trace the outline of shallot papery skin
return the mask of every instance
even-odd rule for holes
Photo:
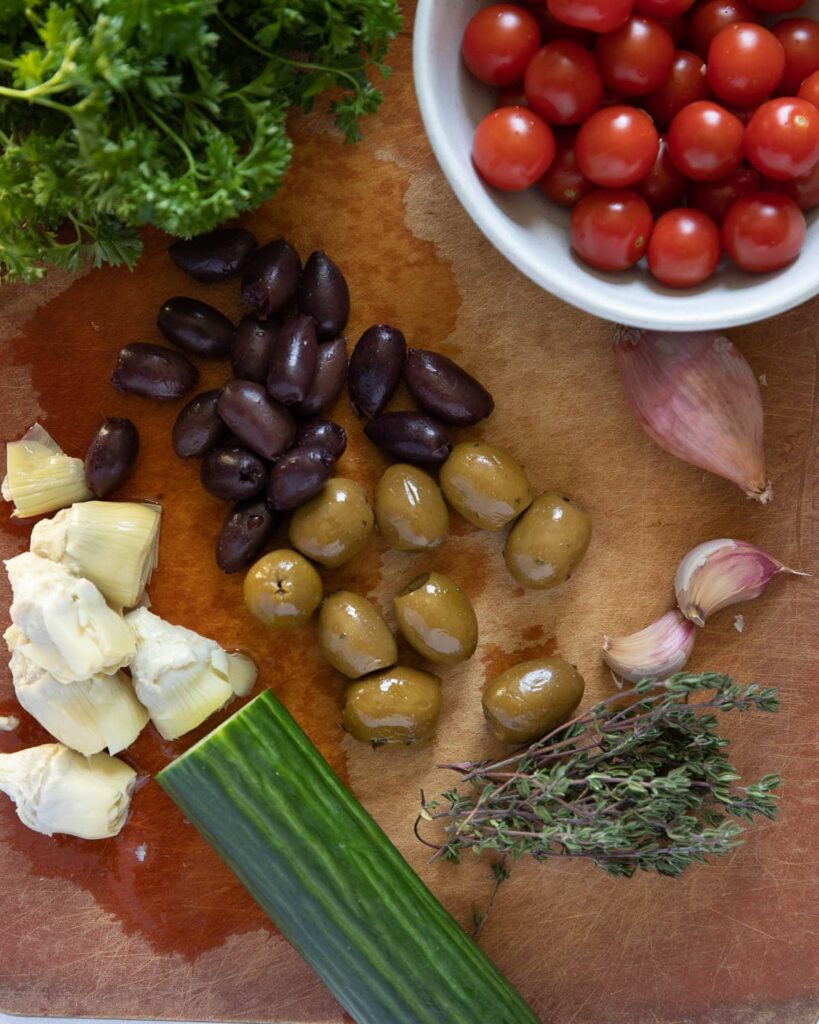
[[[772,499],[772,489],[765,470],[763,438],[764,424],[762,402],[758,381],[744,356],[726,337],[714,332],[661,332],[619,327],[615,330],[614,351],[618,368],[637,422],[660,447],[685,461],[736,483],[750,497],[764,503]]]
[[[693,650],[696,632],[696,625],[684,617],[679,610],[673,609],[649,626],[638,632],[624,637],[614,637],[604,636],[602,652],[603,658],[615,674],[630,682],[637,682],[647,678],[662,680],[681,670],[685,665]]]

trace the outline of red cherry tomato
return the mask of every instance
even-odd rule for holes
[[[598,269],[606,271],[624,270],[634,265],[644,254],[652,228],[653,218],[647,203],[632,191],[599,189],[586,195],[574,208],[571,219],[571,244],[575,251],[585,262]]]
[[[529,110],[519,107],[506,107],[492,111],[478,124],[473,141],[472,156],[476,169],[489,184],[504,191],[519,191],[528,187],[540,179],[549,167],[555,155],[555,140],[551,128],[540,118]]]
[[[662,214],[656,222],[648,245],[647,258],[649,270],[659,282],[673,288],[691,288],[699,285],[711,277],[718,265],[721,253],[721,241],[719,227],[699,209],[677,208]]]
[[[670,158],[666,139],[661,135],[658,153],[655,163],[648,175],[633,185],[633,191],[643,197],[654,212],[661,212],[680,205],[686,193],[688,181],[676,168]]]
[[[717,34],[731,24],[761,22],[761,15],[744,0],[706,0],[694,7],[689,18],[688,33],[688,48],[703,57],[707,57],[710,44]]]
[[[676,53],[669,78],[658,90],[645,97],[642,102],[644,107],[659,125],[666,126],[685,105],[710,98],[710,90],[707,82],[705,62],[697,55],[689,51],[681,50]]]
[[[574,147],[575,141],[575,133],[562,133],[557,139],[556,155],[552,165],[537,185],[545,195],[554,202],[563,206],[571,207],[595,187],[583,175],[578,166]]]
[[[634,0],[547,0],[548,9],[557,20],[571,26],[600,33],[612,31],[626,22],[632,12]]]
[[[785,181],[765,180],[766,188],[782,192],[792,198],[803,211],[809,211],[819,206],[819,162],[813,170],[805,176]]]
[[[722,244],[733,261],[742,269],[750,272],[761,273],[777,270],[791,262],[798,254],[804,242],[806,231],[805,216],[793,199],[779,192],[767,191],[738,199],[728,211],[722,225]]]
[[[646,176],[654,165],[659,147],[659,136],[650,117],[643,111],[624,105],[616,105],[598,110],[582,126],[575,141],[578,165],[586,178],[598,185],[619,189],[638,181]]]
[[[499,88],[496,95],[496,108],[514,106],[524,107],[525,108],[529,106],[528,100],[521,84],[514,85]]]
[[[777,180],[785,180],[804,176],[811,172],[819,160],[819,111],[808,101],[796,98],[782,98],[768,101],[759,107],[746,128],[744,139],[745,152],[752,165],[768,177]]]
[[[770,29],[783,46],[785,53],[785,71],[780,84],[780,90],[787,95],[795,94],[802,84],[804,80],[819,69],[819,22],[811,18],[792,18],[781,21]]]
[[[540,46],[541,38],[538,23],[528,10],[513,4],[497,4],[483,9],[473,16],[465,30],[462,43],[462,55],[467,66],[474,76],[487,84],[501,86],[514,84],[522,78],[529,61]]]
[[[727,103],[744,106],[756,104],[770,96],[781,80],[785,69],[785,51],[778,39],[768,30],[762,26],[750,23],[741,23],[724,28],[712,41],[708,52],[707,65],[708,82],[714,94]]]
[[[756,193],[760,190],[761,178],[756,170],[746,165],[742,165],[726,177],[714,181],[690,182],[688,190],[688,205],[700,210],[716,223],[721,224],[729,208],[738,198]]]
[[[538,22],[540,27],[543,41],[547,42],[559,40],[568,40],[590,48],[594,45],[596,37],[593,32],[583,29],[574,27],[557,20],[547,7],[543,6],[531,7],[531,12]]]
[[[685,17],[681,15],[680,16],[668,18],[660,18],[656,19],[670,34],[676,46],[680,46],[685,38],[687,31],[687,21]]]
[[[819,109],[819,70],[804,80],[797,93],[798,97],[812,103]]]
[[[742,162],[744,126],[738,118],[717,104],[707,101],[700,101],[684,107],[673,119],[668,129],[668,141],[671,158],[678,169],[688,178],[703,181],[720,179],[731,173]]]
[[[649,18],[633,16],[620,28],[599,37],[595,52],[600,71],[607,86],[625,96],[645,95],[661,87],[669,77],[674,60],[675,49],[672,37],[659,23]]]
[[[757,8],[758,10],[770,13],[784,13],[791,12],[800,6],[805,0],[749,0],[753,7]]]
[[[635,0],[635,9],[637,13],[659,19],[676,17],[685,13],[693,6],[695,0]]]
[[[524,87],[531,108],[553,125],[571,125],[581,123],[600,106],[603,96],[603,84],[594,58],[590,52],[576,43],[568,41],[557,41],[546,45],[535,54],[526,69]]]

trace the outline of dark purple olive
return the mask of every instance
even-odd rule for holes
[[[176,419],[172,433],[172,447],[177,456],[184,459],[203,457],[207,452],[228,440],[228,430],[217,411],[220,389],[199,393],[183,407]]]
[[[313,321],[308,317],[299,315],[285,322],[280,329],[272,351],[267,380],[267,390],[271,396],[286,405],[298,405],[303,402],[309,393],[315,378],[318,359],[318,348]]]
[[[378,324],[366,330],[353,350],[348,371],[348,388],[352,404],[357,413],[371,418],[380,415],[393,395],[400,381],[406,354],[406,342],[403,333],[398,329],[385,324]]]
[[[271,538],[280,518],[264,498],[257,497],[247,500],[236,505],[227,518],[218,537],[216,547],[216,561],[221,570],[229,574],[239,571],[255,561]]]
[[[116,389],[125,393],[162,400],[174,400],[182,397],[194,388],[199,378],[199,371],[184,355],[168,348],[153,344],[136,342],[126,345],[120,352],[110,380]]]
[[[167,300],[160,309],[156,324],[167,339],[189,354],[212,358],[226,358],[230,353],[235,335],[235,327],[227,317],[214,307],[193,298],[178,296]]]
[[[342,337],[318,346],[316,370],[312,385],[304,400],[295,411],[301,416],[314,416],[327,411],[333,407],[343,387],[347,374],[347,363],[346,340]]]
[[[208,452],[201,461],[200,476],[202,484],[207,491],[219,499],[230,501],[238,501],[256,496],[265,490],[268,478],[268,469],[265,463],[259,456],[244,448],[238,447],[219,447]]]
[[[277,313],[296,297],[301,271],[301,260],[295,248],[285,240],[280,238],[257,249],[247,262],[242,278],[242,298],[246,309],[264,320]]]
[[[116,489],[130,476],[136,463],[140,444],[138,431],[131,419],[114,417],[104,420],[91,439],[86,453],[84,466],[86,484],[97,498],[103,498]]]
[[[471,426],[490,415],[494,407],[494,402],[488,391],[473,377],[448,357],[431,351],[419,349],[408,349],[404,372],[404,378],[413,397],[424,410],[441,420],[459,426]]]
[[[451,441],[449,433],[445,426],[428,415],[412,412],[388,412],[370,421],[365,428],[366,436],[377,445],[400,460],[416,463],[442,463],[448,456],[451,449]]]
[[[266,383],[270,358],[280,325],[276,318],[262,322],[251,314],[242,318],[237,328],[231,355],[231,362],[234,375],[238,379],[255,381],[262,384]]]
[[[292,449],[279,460],[271,470],[267,492],[268,500],[274,508],[282,510],[292,510],[302,505],[320,491],[332,474],[336,460],[326,448],[314,446],[301,446]]]
[[[295,439],[296,429],[295,421],[288,410],[270,398],[263,386],[257,382],[232,379],[221,390],[217,405],[218,414],[233,433],[250,449],[268,460],[274,459],[291,447]]]
[[[347,443],[347,436],[344,428],[337,423],[327,420],[319,420],[299,428],[295,441],[298,446],[320,447],[330,452],[334,459],[339,459],[346,449]]]
[[[170,245],[168,251],[174,263],[196,280],[207,283],[223,280],[241,271],[247,259],[256,247],[257,243],[253,233],[240,228],[225,228],[216,230],[187,239],[179,239]]]
[[[348,320],[350,308],[350,299],[348,286],[343,274],[337,264],[321,250],[312,253],[305,264],[298,290],[298,307],[300,312],[314,319],[318,340],[332,339],[342,332]]]

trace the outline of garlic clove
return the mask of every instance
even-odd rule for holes
[[[694,623],[685,618],[677,609],[668,612],[653,624],[634,634],[623,637],[604,636],[602,654],[605,661],[617,675],[628,681],[637,682],[648,678],[662,680],[681,670],[688,660],[693,650],[696,631]]]
[[[679,564],[675,579],[675,589],[678,606],[685,617],[701,627],[711,615],[728,606],[758,597],[764,592],[774,577],[779,574],[806,575],[787,568],[782,562],[750,543],[724,538],[703,542],[687,553]]]
[[[764,418],[759,383],[743,354],[724,336],[710,332],[659,332],[617,327],[614,344],[615,359],[637,422],[660,447],[686,462],[735,482],[750,497],[764,503],[772,500],[772,488],[766,474],[763,445]]]

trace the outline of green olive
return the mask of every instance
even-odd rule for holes
[[[329,568],[336,568],[353,558],[365,545],[373,532],[374,524],[373,513],[364,490],[357,482],[343,478],[332,478],[317,495],[299,508],[292,515],[289,534],[292,545],[313,560]]]
[[[405,551],[423,551],[436,548],[443,543],[449,528],[449,514],[438,486],[431,476],[416,466],[401,463],[390,466],[381,477],[375,493],[375,517],[380,531],[389,547]]]
[[[498,531],[524,511],[533,500],[524,470],[510,455],[486,442],[466,442],[455,446],[440,471],[440,484],[447,502],[467,520],[482,529]]]
[[[397,649],[395,640],[386,622],[372,603],[365,598],[349,591],[339,591],[326,597],[320,610],[318,634],[320,651],[332,667],[352,679],[394,665],[397,660]]]
[[[470,599],[452,579],[440,573],[430,573],[417,578],[393,600],[401,632],[414,649],[430,661],[443,664],[454,664],[468,659],[475,653],[478,637],[478,627],[476,615]]]
[[[281,549],[266,554],[249,569],[244,581],[244,600],[250,612],[266,625],[278,629],[288,629],[297,627],[307,622],[320,603],[323,595],[322,581],[317,571],[309,561],[296,551]]]
[[[537,589],[550,589],[564,582],[573,572],[584,556],[591,538],[591,519],[577,504],[556,492],[548,492],[537,497],[513,528],[507,540],[504,555],[509,571],[516,581],[525,587]]]
[[[434,736],[441,705],[441,682],[436,676],[414,669],[398,666],[349,684],[346,689],[343,711],[343,723],[345,730],[357,739],[376,745],[413,742],[430,739]]]
[[[547,658],[522,662],[506,670],[489,683],[483,693],[483,711],[493,733],[500,740],[511,743],[528,743],[543,736],[567,721],[580,702],[584,691],[584,680],[572,665],[560,658]]]

